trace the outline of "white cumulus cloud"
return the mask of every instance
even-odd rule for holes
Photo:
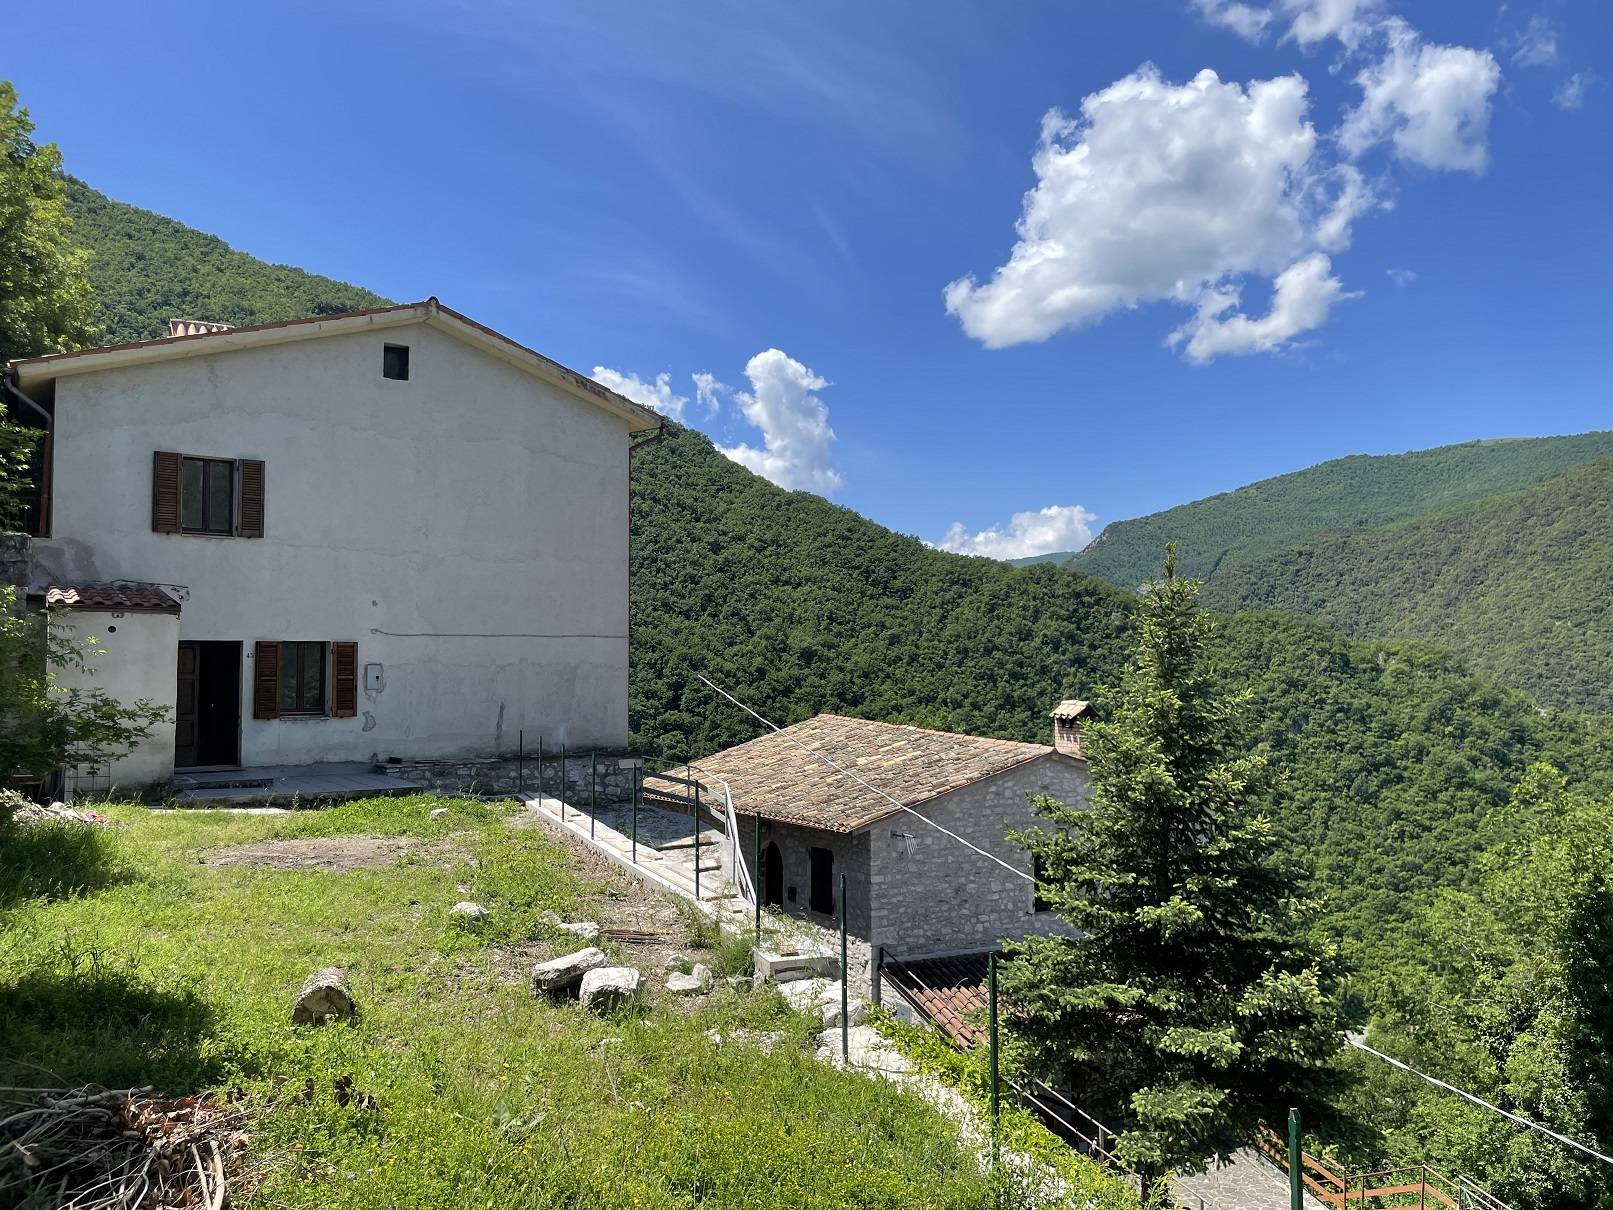
[[[1277,0],[1270,4],[1255,4],[1240,0],[1189,0],[1192,7],[1207,23],[1227,29],[1249,42],[1260,42],[1270,27],[1287,23],[1282,37],[1308,47],[1331,36],[1352,48],[1369,31],[1371,15],[1381,7],[1382,0]]]
[[[728,387],[709,372],[696,372],[690,375],[695,384],[697,400],[704,409],[708,418],[715,415],[720,408],[720,392],[727,391]]]
[[[744,418],[762,432],[763,446],[759,449],[747,444],[720,448],[726,456],[784,488],[830,493],[841,487],[842,477],[831,465],[830,445],[835,436],[828,424],[828,410],[815,393],[829,385],[827,381],[783,352],[773,347],[753,356],[744,368],[752,390],[735,394]]]
[[[1252,319],[1236,311],[1240,296],[1235,286],[1209,290],[1201,296],[1195,316],[1170,335],[1168,343],[1173,347],[1183,345],[1187,358],[1203,364],[1220,355],[1236,355],[1272,351],[1288,345],[1296,336],[1323,326],[1334,303],[1351,295],[1344,294],[1341,281],[1332,275],[1330,259],[1318,251],[1298,261],[1275,276],[1270,311],[1263,317]]]
[[[1192,6],[1208,24],[1227,29],[1249,42],[1260,42],[1272,18],[1271,10],[1263,6],[1246,3],[1241,0],[1191,0]]]
[[[1098,517],[1080,505],[1056,506],[1013,514],[1006,527],[993,527],[971,534],[961,521],[953,523],[937,545],[941,550],[1000,559],[1011,559],[1064,551],[1079,551],[1092,540],[1092,526]]]
[[[633,373],[625,373],[603,366],[595,366],[591,376],[593,380],[613,391],[675,420],[681,420],[688,398],[673,393],[670,372],[658,373],[652,382],[646,382]]]
[[[1289,305],[1279,318],[1234,325],[1223,302],[1246,274],[1273,278],[1306,262],[1305,281],[1317,262],[1306,257],[1347,246],[1351,221],[1374,203],[1371,189],[1354,167],[1329,165],[1318,153],[1319,138],[1308,118],[1307,85],[1298,75],[1252,82],[1246,87],[1205,70],[1183,85],[1166,82],[1150,64],[1083,100],[1079,119],[1054,110],[1045,115],[1033,163],[1037,184],[1026,194],[1012,254],[987,282],[964,276],[945,287],[945,304],[967,333],[993,349],[1047,338],[1061,330],[1079,328],[1120,310],[1160,300],[1194,307],[1220,327],[1221,335],[1188,347],[1230,352],[1279,347],[1278,331],[1298,335],[1301,316],[1319,326],[1338,291],[1306,290],[1307,306]],[[1248,349],[1234,347],[1239,331],[1252,342]]]
[[[1480,173],[1487,167],[1490,100],[1499,82],[1500,68],[1491,52],[1425,42],[1416,30],[1399,18],[1387,18],[1381,28],[1386,48],[1381,59],[1362,70],[1355,79],[1362,90],[1361,102],[1347,114],[1339,133],[1340,144],[1354,157],[1385,141],[1391,144],[1395,157],[1431,169],[1458,170]]]

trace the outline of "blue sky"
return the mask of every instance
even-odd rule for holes
[[[176,217],[250,252],[412,300],[432,294],[560,360],[632,390],[661,388],[661,403],[785,485],[809,486],[901,532],[994,554],[1076,543],[1083,531],[1346,453],[1395,451],[1484,437],[1613,427],[1606,280],[1613,253],[1608,152],[1613,145],[1613,6],[1590,0],[1073,0],[1058,4],[640,4],[598,0],[585,4],[16,5],[7,15],[10,72],[43,137],[60,143],[69,169],[111,196]]]

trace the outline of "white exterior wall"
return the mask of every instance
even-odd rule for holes
[[[36,563],[57,581],[138,580],[183,586],[178,639],[243,642],[242,714],[242,765],[482,754],[513,748],[520,728],[529,743],[620,746],[627,740],[628,442],[626,422],[429,326],[412,325],[65,377],[57,381],[52,537],[36,544]],[[152,454],[157,451],[266,461],[266,521],[263,539],[216,538],[151,532]],[[359,713],[355,718],[253,720],[251,646],[256,640],[357,640],[360,678]],[[387,342],[411,347],[409,381],[382,378],[382,349]],[[141,684],[138,696],[174,696],[172,665],[159,684]],[[383,689],[364,688],[364,665],[383,665]]]
[[[889,957],[905,958],[993,949],[1000,941],[1069,930],[1052,912],[1033,912],[1035,885],[903,812],[870,828],[870,865],[871,943],[882,946]],[[1006,834],[1046,824],[1030,807],[1031,795],[1046,795],[1072,806],[1087,802],[1086,764],[1053,752],[1019,767],[916,807],[921,814],[1029,875],[1032,863],[1029,854]]]
[[[177,684],[177,648],[180,618],[172,613],[129,611],[124,613],[65,609],[52,612],[52,627],[86,651],[87,671],[61,670],[56,684],[62,689],[99,690],[127,705],[145,698],[167,709],[165,718],[153,725],[143,740],[129,754],[109,763],[112,788],[136,789],[167,779],[172,772],[174,748],[174,712]],[[95,645],[85,645],[93,636]]]

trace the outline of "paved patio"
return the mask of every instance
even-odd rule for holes
[[[233,806],[263,806],[297,801],[350,799],[359,797],[409,795],[425,787],[374,772],[373,766],[365,762],[329,762],[310,765],[280,765],[217,771],[176,773],[173,799],[178,805]]]

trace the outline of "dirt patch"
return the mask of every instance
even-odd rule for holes
[[[201,854],[200,861],[210,867],[241,867],[287,870],[317,870],[335,872],[389,866],[406,854],[415,853],[437,859],[435,863],[446,866],[463,855],[440,842],[426,843],[410,837],[380,837],[353,835],[315,838],[292,838],[211,849]]]

